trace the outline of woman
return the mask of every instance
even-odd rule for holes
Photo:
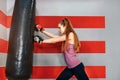
[[[41,31],[48,36],[52,38],[48,39],[47,39],[39,42],[46,43],[51,43],[62,42],[62,46],[61,50],[64,54],[65,61],[67,65],[67,66],[58,77],[56,80],[66,80],[70,79],[74,74],[76,76],[77,80],[89,80],[88,77],[85,72],[83,63],[79,61],[80,60],[76,57],[76,53],[80,51],[79,50],[80,46],[81,46],[78,38],[74,30],[73,30],[71,22],[66,18],[63,19],[63,21],[62,19],[58,25],[59,31],[62,35],[63,36],[57,36],[46,31],[42,28],[39,28],[40,32]]]

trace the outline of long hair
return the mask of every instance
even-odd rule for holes
[[[74,46],[75,52],[79,52],[80,44],[79,40],[76,33],[73,29],[73,27],[69,19],[67,18],[63,18],[65,19],[61,20],[59,24],[64,25],[62,26],[66,27],[66,29],[64,33],[66,36],[66,41],[62,43],[62,49],[61,50],[62,52],[65,51],[66,47],[67,49],[68,36],[70,32],[73,32],[74,36]]]

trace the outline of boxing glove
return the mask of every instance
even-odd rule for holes
[[[39,31],[43,32],[45,29],[39,24],[36,25],[37,31]]]
[[[42,43],[43,39],[39,36],[37,35],[35,36],[34,37],[34,41],[38,43]]]

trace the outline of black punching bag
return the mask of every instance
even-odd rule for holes
[[[33,36],[34,27],[33,24],[34,26],[35,14],[35,0],[15,0],[15,4],[13,13],[11,26],[9,40],[8,52],[6,66],[6,75],[8,79],[9,80],[28,80],[30,77],[32,73],[33,54],[33,38],[34,34]]]

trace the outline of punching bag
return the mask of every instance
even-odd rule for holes
[[[9,41],[8,52],[6,64],[6,75],[8,79],[9,80],[28,80],[30,77],[32,73],[33,54],[33,49],[34,45],[33,47],[34,26],[33,27],[35,20],[35,0],[15,0],[15,3],[12,19],[10,32]]]

